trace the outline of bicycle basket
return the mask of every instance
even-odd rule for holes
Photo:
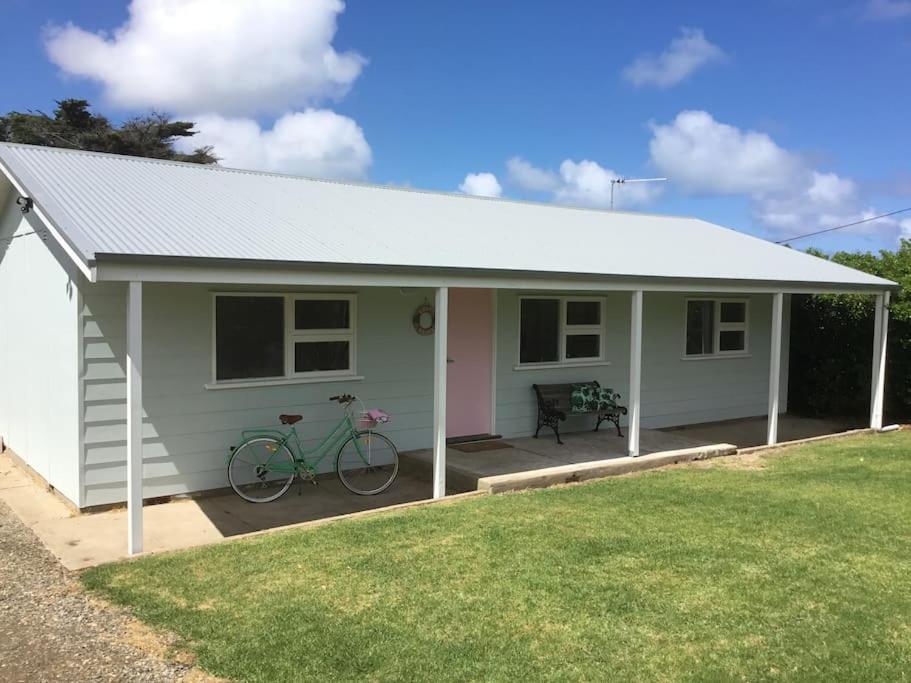
[[[358,425],[360,429],[375,429],[378,425],[388,423],[391,418],[385,411],[378,409],[371,409],[361,413]]]

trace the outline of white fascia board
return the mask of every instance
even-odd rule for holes
[[[629,291],[638,289],[659,292],[770,294],[781,292],[793,294],[845,293],[868,294],[881,292],[889,286],[868,284],[713,281],[709,280],[666,280],[651,278],[638,280],[627,277],[594,276],[535,273],[512,273],[496,274],[472,272],[436,271],[429,269],[404,270],[399,268],[360,270],[331,269],[321,265],[301,264],[295,267],[284,264],[275,265],[227,264],[204,265],[181,260],[170,263],[155,263],[99,259],[94,267],[98,281],[132,281],[237,285],[352,287],[357,286],[406,287],[432,288],[441,286],[452,287],[514,289],[544,291]]]
[[[39,218],[56,241],[77,267],[90,282],[96,282],[96,273],[94,268],[83,259],[64,237],[60,231],[39,205],[37,201],[2,162],[0,162],[0,171],[20,196],[30,198],[32,202],[31,210]]]

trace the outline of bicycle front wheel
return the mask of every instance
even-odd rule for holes
[[[341,447],[338,453],[336,466],[339,478],[345,487],[354,493],[361,495],[375,495],[385,490],[393,483],[398,471],[399,463],[397,450],[392,441],[382,434],[364,431],[352,435]]]
[[[242,498],[252,503],[264,503],[274,501],[285,493],[293,482],[296,472],[295,461],[289,449],[278,440],[266,436],[249,440],[234,451],[228,463],[228,479],[233,490]]]

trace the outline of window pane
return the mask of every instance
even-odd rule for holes
[[[745,322],[746,310],[746,305],[742,302],[721,302],[720,307],[720,322],[727,323],[734,323]]]
[[[589,358],[596,358],[600,356],[600,335],[593,334],[591,335],[567,335],[566,340],[566,355],[567,359]]]
[[[521,304],[520,343],[520,363],[553,362],[558,361],[559,315],[559,301],[555,299],[522,299]]]
[[[741,351],[745,350],[745,333],[742,331],[721,331],[719,335],[719,351]]]
[[[283,297],[268,297],[218,296],[216,300],[216,380],[223,380],[284,376],[284,301]]]
[[[341,370],[349,370],[349,341],[319,341],[317,342],[297,342],[294,349],[295,363],[295,373],[322,371]]]
[[[568,301],[566,307],[567,325],[600,325],[600,312],[601,306],[599,301]]]
[[[299,330],[316,329],[348,329],[350,320],[349,300],[295,300],[295,329]]]
[[[688,301],[687,306],[686,337],[686,355],[700,355],[712,353],[712,343],[714,331],[714,301]]]

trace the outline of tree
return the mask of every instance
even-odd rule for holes
[[[81,99],[65,99],[57,102],[52,116],[39,111],[20,112],[12,111],[0,118],[0,141],[85,150],[206,164],[214,163],[218,160],[210,146],[199,147],[190,154],[178,153],[173,147],[177,139],[191,137],[196,134],[194,123],[185,121],[171,121],[169,116],[155,112],[130,118],[116,128],[106,117],[91,112],[89,102]]]

